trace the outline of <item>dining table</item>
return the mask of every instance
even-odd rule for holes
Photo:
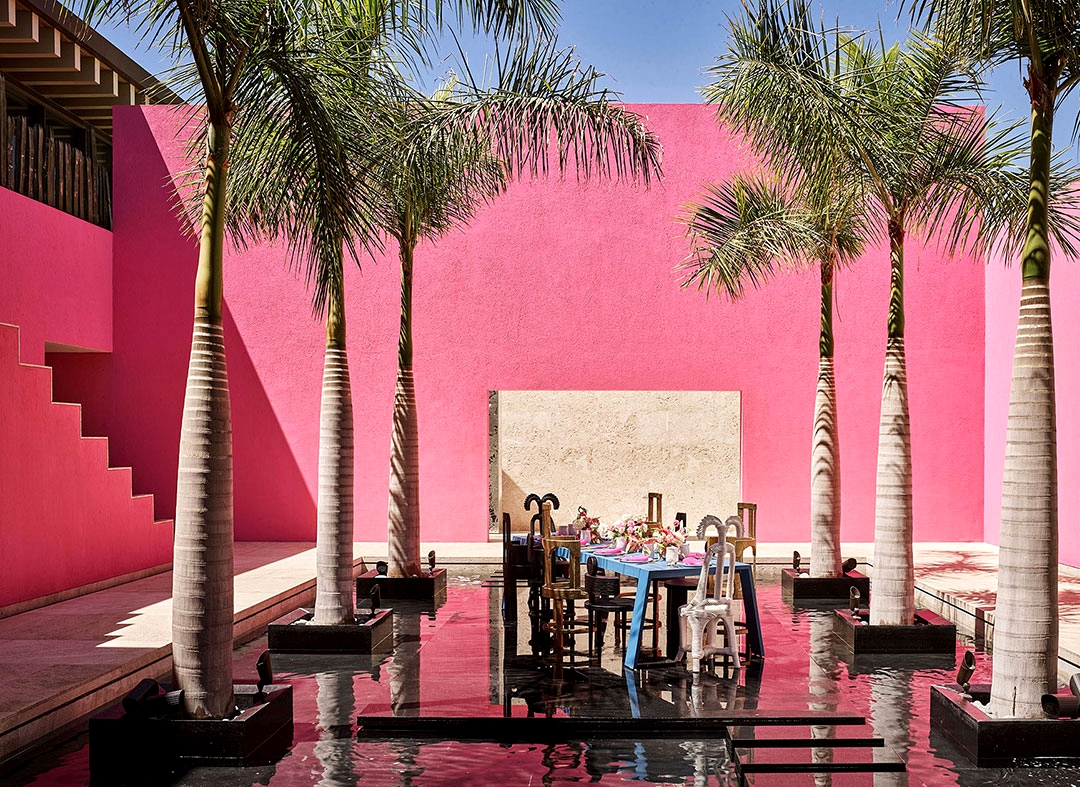
[[[594,547],[584,547],[582,551],[582,562],[586,561],[589,556],[595,556],[599,567],[607,571],[635,578],[637,582],[634,606],[626,642],[624,665],[626,669],[637,669],[639,665],[639,655],[642,632],[645,627],[649,587],[652,582],[681,577],[700,575],[702,569],[700,564],[679,562],[669,565],[663,558],[642,560],[640,555],[617,555],[603,554],[605,550]],[[741,584],[747,629],[747,646],[750,657],[763,659],[765,655],[755,589],[752,566],[747,563],[735,562],[735,570]],[[714,565],[709,573],[716,573]]]

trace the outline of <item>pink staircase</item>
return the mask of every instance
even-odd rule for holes
[[[0,616],[46,598],[61,598],[110,584],[111,580],[165,565],[171,560],[172,520],[155,521],[153,499],[151,495],[132,495],[130,468],[109,468],[107,438],[82,436],[80,405],[52,402],[52,370],[48,367],[20,363],[18,327],[0,323],[0,561]]]

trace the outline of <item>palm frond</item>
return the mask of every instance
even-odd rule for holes
[[[506,162],[513,173],[546,174],[553,162],[561,173],[571,168],[583,179],[595,176],[639,179],[647,184],[660,174],[662,148],[656,136],[646,128],[640,117],[616,105],[618,95],[600,86],[603,74],[581,63],[570,48],[560,49],[555,40],[519,43],[508,50],[498,49],[481,79],[477,79],[466,59],[462,58],[459,80],[450,98],[440,103],[443,117],[438,121],[462,128],[481,126],[488,130],[497,156]]]
[[[778,178],[765,175],[736,174],[730,181],[706,186],[703,199],[686,205],[679,221],[686,225],[692,251],[678,269],[686,273],[685,287],[694,285],[708,293],[714,290],[735,299],[743,295],[747,286],[758,287],[778,273],[827,261],[847,262],[860,255],[870,234],[863,218],[865,211],[858,193],[839,188],[832,192],[832,198],[815,202],[797,198]]]

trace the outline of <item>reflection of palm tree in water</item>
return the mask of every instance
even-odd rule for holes
[[[582,780],[581,774],[576,772],[581,766],[585,745],[580,743],[573,743],[569,744],[549,744],[543,749],[542,764],[547,770],[542,777],[542,782],[545,787],[550,787],[556,782],[572,782],[576,783]],[[573,771],[564,775],[559,775],[558,771]]]
[[[873,749],[875,760],[890,759],[893,752],[906,761],[907,753],[912,745],[910,733],[911,707],[910,672],[893,669],[879,669],[870,675],[870,692],[871,722],[875,735],[885,739],[886,747]],[[887,772],[874,774],[874,787],[908,787],[908,776],[906,772]]]
[[[393,620],[394,630],[394,642],[393,657],[388,666],[392,713],[395,716],[418,716],[420,701],[420,613],[399,613],[396,609]]]
[[[422,613],[410,611],[400,612],[400,604],[394,615],[394,642],[393,657],[388,666],[392,715],[414,717],[420,715],[420,621]],[[396,754],[400,769],[402,787],[412,787],[414,778],[424,773],[424,767],[416,765],[420,747],[418,743],[406,740],[391,744]]]
[[[359,781],[354,768],[355,754],[352,744],[355,707],[353,684],[354,673],[352,669],[340,669],[316,673],[317,702],[320,736],[313,749],[324,771],[317,787],[356,787]]]
[[[835,712],[838,706],[837,673],[838,665],[832,645],[835,616],[831,610],[809,612],[810,644],[810,654],[808,678],[809,691],[813,698],[808,704],[809,710]],[[811,748],[812,762],[816,765],[830,764],[833,760],[833,747]],[[811,736],[816,739],[830,739],[836,736],[836,725],[811,725]],[[832,787],[832,773],[817,773],[814,777],[815,787]]]

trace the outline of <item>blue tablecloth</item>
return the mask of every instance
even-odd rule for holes
[[[646,615],[648,589],[652,581],[700,575],[701,566],[667,565],[663,560],[637,563],[620,561],[618,557],[598,554],[594,550],[582,549],[583,562],[590,555],[595,555],[599,566],[609,571],[637,578],[635,602],[629,633],[627,639],[624,666],[629,669],[635,669],[638,664],[639,648]],[[764,658],[764,651],[751,564],[737,562],[735,567],[741,583],[747,626],[747,644],[750,656]],[[668,625],[678,625],[670,620]]]

